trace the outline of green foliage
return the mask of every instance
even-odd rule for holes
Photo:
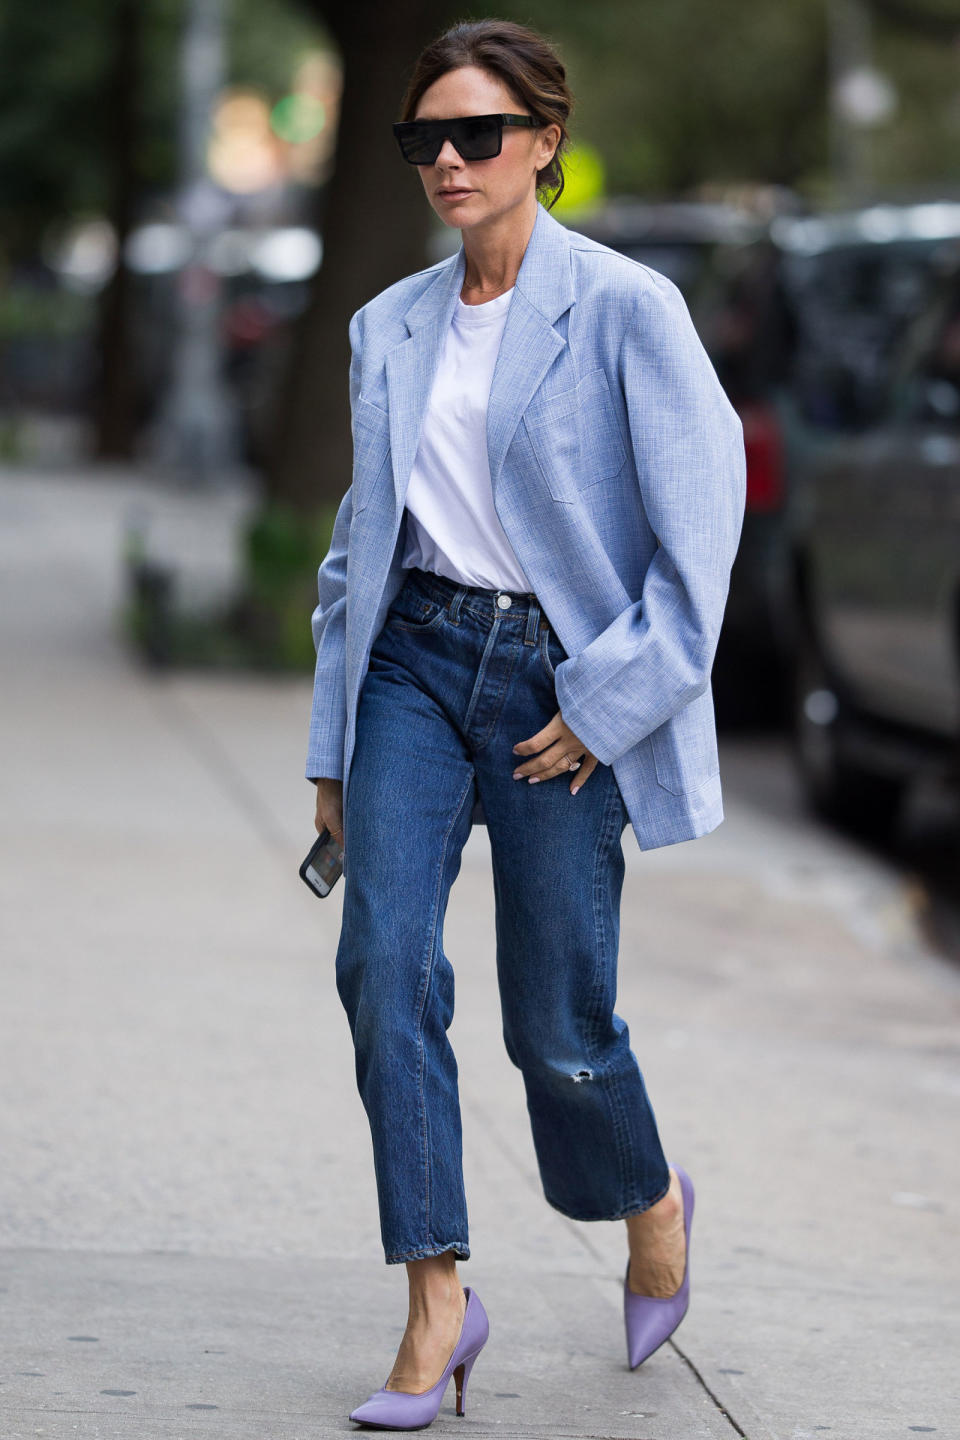
[[[41,290],[25,285],[13,285],[6,290],[0,290],[0,341],[26,336],[47,336],[60,338],[79,335],[89,331],[93,317],[93,302],[89,296],[62,291]]]
[[[578,103],[573,118],[574,136],[596,145],[607,164],[607,193],[666,194],[706,180],[770,180],[794,183],[824,163],[826,148],[826,38],[823,0],[755,0],[747,7],[739,0],[612,0],[585,7],[572,0],[527,0],[522,17],[558,41]]]
[[[100,151],[102,140],[102,104],[99,93],[105,68],[112,6],[108,0],[46,0],[44,6],[8,2],[0,14],[0,92],[4,96],[0,120],[0,217],[6,245],[13,250],[22,236],[24,243],[33,238],[46,219],[90,207],[102,209],[106,198]]]
[[[275,102],[286,94],[297,62],[306,51],[321,45],[329,48],[330,42],[323,31],[308,17],[311,7],[288,0],[284,3],[265,6],[261,0],[233,0],[229,18],[228,39],[231,83],[263,87]]]
[[[911,187],[923,187],[949,178],[952,190],[956,183],[956,160],[960,138],[960,89],[958,85],[957,46],[933,44],[925,34],[898,28],[877,27],[876,59],[880,67],[895,79],[899,100],[898,111],[872,135],[871,160],[878,184],[899,187],[908,181]],[[960,14],[956,30],[960,36]]]
[[[337,505],[325,506],[309,517],[301,516],[289,506],[274,502],[265,506],[248,530],[246,538],[246,573],[250,589],[249,612],[258,630],[271,634],[276,653],[286,664],[311,669],[316,658],[309,619],[317,603],[317,569],[330,544]]]
[[[206,614],[185,613],[176,606],[176,573],[166,573],[134,549],[127,551],[128,595],[122,618],[123,629],[145,661],[155,665],[255,668],[276,671],[312,671],[316,660],[310,619],[317,603],[317,570],[330,545],[337,505],[328,506],[305,518],[283,505],[267,504],[253,520],[244,537],[246,591],[224,610]]]
[[[791,185],[817,199],[833,199],[829,169],[827,0],[660,0],[598,0],[586,7],[578,0],[526,0],[522,7],[507,6],[504,13],[540,29],[559,44],[577,100],[572,135],[597,147],[605,159],[608,194],[667,195],[705,181],[768,181]],[[956,46],[941,42],[918,22],[915,30],[884,15],[892,7],[877,5],[874,16],[875,59],[899,91],[900,108],[872,134],[875,187],[918,191],[954,185],[956,148],[960,132]],[[936,13],[960,19],[955,0],[941,0]],[[902,0],[901,19],[918,11],[912,0]]]
[[[578,102],[573,119],[574,140],[597,147],[605,164],[607,193],[667,194],[707,180],[768,180],[820,190],[828,171],[826,0],[653,0],[527,0],[499,11],[540,28],[560,46]],[[86,211],[107,212],[111,123],[107,85],[119,0],[46,0],[42,6],[0,1],[0,242],[10,255],[31,254],[47,223]],[[952,178],[959,127],[955,47],[894,22],[878,4],[875,20],[876,58],[898,89],[901,107],[874,135],[877,185],[936,185]],[[144,0],[139,7],[140,41],[138,175],[143,193],[170,191],[175,176],[180,37],[186,0]],[[276,102],[286,92],[297,59],[309,45],[327,43],[316,0],[234,0],[228,12],[229,82],[259,86]]]
[[[0,7],[0,249],[16,256],[33,254],[47,223],[85,212],[110,213],[110,144],[114,132],[106,83],[116,38],[117,0],[44,0],[42,6],[5,1]],[[138,131],[136,138],[136,168],[142,192],[168,191],[175,182],[179,91],[179,50],[185,0],[143,0],[139,7]],[[232,0],[228,29],[228,82],[261,86],[276,100],[286,91],[297,54],[311,44],[324,43],[324,34],[297,0]]]
[[[272,502],[263,508],[246,532],[247,572],[256,592],[265,599],[271,599],[287,591],[292,581],[311,573],[315,576],[318,547],[322,556],[329,544],[330,528],[328,510],[305,519],[287,505]]]

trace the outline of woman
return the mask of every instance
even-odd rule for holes
[[[350,323],[354,469],[318,579],[316,679],[307,774],[317,785],[316,819],[345,845],[343,912],[336,975],[355,1045],[358,1086],[371,1126],[385,1260],[408,1267],[408,1326],[388,1380],[350,1418],[388,1428],[420,1427],[435,1417],[452,1373],[461,1395],[489,1325],[475,1290],[462,1288],[455,1264],[469,1254],[455,1058],[446,1033],[453,1014],[453,972],[440,943],[447,900],[473,820],[488,826],[495,886],[498,979],[506,1050],[522,1073],[545,1199],[572,1219],[626,1221],[625,1323],[630,1366],[639,1364],[670,1335],[686,1311],[692,1187],[684,1171],[667,1163],[625,1023],[614,1011],[624,830],[630,822],[642,849],[696,837],[722,821],[710,674],[745,503],[743,432],[699,341],[679,291],[663,276],[559,225],[538,198],[560,190],[571,98],[556,50],[529,28],[493,19],[453,27],[420,55],[395,130],[404,158],[417,167],[429,204],[463,239],[457,255],[392,285],[357,311]]]

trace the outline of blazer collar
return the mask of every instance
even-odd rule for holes
[[[567,341],[553,327],[555,322],[576,300],[569,233],[538,200],[534,225],[518,272],[493,375],[487,411],[487,447],[491,479],[495,488],[507,449],[526,406]],[[462,242],[456,254],[438,270],[435,278],[403,315],[411,335],[385,355],[392,461],[398,514],[402,509],[436,369],[465,275],[465,254]]]

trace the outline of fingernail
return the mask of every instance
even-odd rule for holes
[[[516,779],[521,778],[522,778],[520,772],[518,771],[519,772],[514,772],[512,778]]]
[[[571,792],[572,795],[576,795],[581,787],[577,786],[578,787],[572,787]]]
[[[539,782],[539,777],[531,776],[528,779],[530,784],[534,784]]]

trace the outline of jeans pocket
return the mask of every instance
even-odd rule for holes
[[[429,632],[440,628],[448,614],[447,606],[435,599],[426,596],[412,587],[404,586],[392,603],[387,614],[386,621],[393,629],[411,632]]]
[[[555,669],[564,660],[568,658],[567,653],[552,629],[546,626],[540,626],[539,652],[542,663],[547,675],[552,683],[555,679]]]

